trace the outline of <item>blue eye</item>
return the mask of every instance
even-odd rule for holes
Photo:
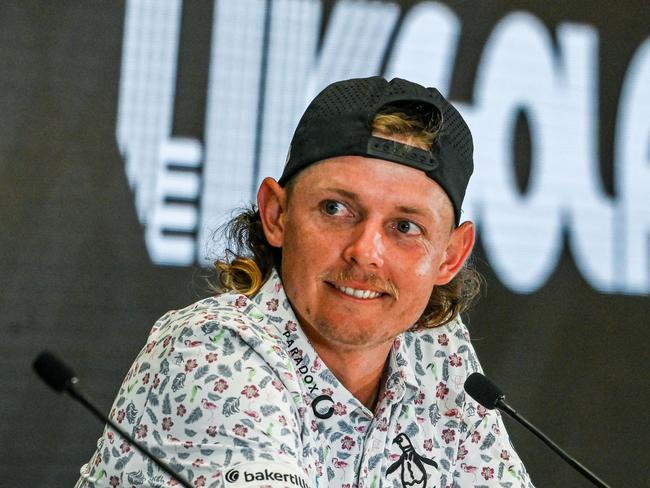
[[[399,232],[405,234],[414,235],[421,234],[422,232],[420,227],[414,223],[407,220],[401,220],[397,222],[395,227]]]
[[[331,200],[326,200],[321,204],[323,211],[329,215],[335,215],[346,208],[339,202]]]

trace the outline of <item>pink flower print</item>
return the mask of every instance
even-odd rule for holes
[[[215,382],[213,390],[220,393],[223,393],[229,386],[226,380],[222,379],[219,379],[219,380]]]
[[[198,458],[192,463],[192,467],[193,466],[197,468],[204,464],[204,460],[202,458]]]
[[[333,406],[334,413],[337,415],[345,415],[347,412],[347,407],[341,403],[340,402],[336,402]]]
[[[286,331],[295,332],[297,329],[297,323],[290,320],[288,321],[287,321],[285,325],[285,329]]]
[[[432,439],[428,438],[430,439],[426,439],[423,444],[424,449],[431,452],[433,449],[433,443]]]
[[[436,397],[442,399],[444,399],[447,395],[449,393],[449,389],[444,382],[440,382],[437,386],[436,389]]]
[[[284,388],[282,383],[276,379],[273,379],[272,382],[273,387],[277,390],[280,391]]]
[[[254,385],[246,385],[241,392],[242,395],[247,396],[245,397],[249,399],[251,398],[258,397],[259,395],[259,389]]]
[[[118,423],[122,423],[125,417],[125,411],[126,410],[122,409],[118,411],[117,418]]]
[[[206,481],[206,477],[203,475],[199,475],[194,482],[194,486],[197,487],[201,487],[205,486]]]
[[[212,425],[206,429],[206,433],[211,437],[215,437],[217,434],[217,427]]]
[[[332,460],[333,463],[335,468],[340,469],[345,469],[348,465],[348,463],[346,461],[342,460],[340,460],[336,457],[335,456]]]
[[[494,469],[490,467],[484,467],[481,472],[481,474],[485,480],[488,480],[494,478]]]
[[[353,446],[354,447],[356,443],[354,439],[351,437],[347,435],[343,437],[341,441],[342,449],[349,450],[351,450]]]
[[[483,405],[479,405],[477,408],[477,413],[479,417],[484,418],[487,414],[487,410]]]
[[[235,301],[234,305],[236,308],[240,308],[245,306],[247,301],[247,298],[244,296],[239,296]]]
[[[471,441],[473,443],[477,443],[480,441],[481,437],[480,433],[477,431],[472,432]]]
[[[462,357],[455,353],[453,353],[449,358],[449,365],[457,367],[462,365],[463,361]]]
[[[322,363],[318,356],[314,360],[312,365],[310,369],[310,372],[315,373],[319,371],[321,369]]]
[[[240,424],[236,424],[233,428],[233,430],[234,434],[241,437],[245,437],[248,431],[248,428]]]
[[[205,356],[206,361],[209,363],[211,363],[217,360],[218,356],[216,353],[212,352],[211,352]]]
[[[455,440],[455,430],[451,429],[444,429],[442,432],[442,438],[445,442],[447,445]]]
[[[286,417],[284,415],[280,415],[278,418],[278,420],[283,426],[287,426],[288,423]]]
[[[448,336],[444,333],[439,335],[438,336],[437,340],[440,345],[444,346],[448,345],[449,341]]]
[[[187,449],[193,447],[193,442],[191,441],[186,441],[183,443],[183,447]]]
[[[177,408],[177,416],[182,417],[186,414],[187,410],[185,406],[182,404],[180,404]]]
[[[278,299],[273,298],[266,302],[267,308],[270,311],[275,311],[278,309],[278,305],[279,303]]]
[[[417,405],[422,405],[425,398],[425,394],[422,392],[420,392],[414,402]]]
[[[153,387],[154,389],[158,387],[160,383],[160,379],[158,374],[156,373],[154,377],[153,383]]]
[[[500,457],[501,459],[505,460],[509,460],[510,458],[509,454],[507,450],[501,450]]]
[[[388,430],[388,421],[386,417],[382,417],[377,423],[377,427],[379,430],[384,432]]]
[[[163,347],[166,348],[168,348],[167,347],[171,341],[173,336],[169,335],[168,336],[167,335],[163,341]]]
[[[333,396],[333,391],[331,388],[327,387],[326,387],[322,389],[321,392],[324,395]]]
[[[137,433],[137,438],[144,438],[147,436],[148,430],[148,426],[145,424],[141,424],[138,426]]]
[[[113,444],[114,440],[114,434],[112,432],[108,431],[107,433],[107,437],[109,441],[110,444]]]
[[[111,476],[110,478],[109,485],[113,487],[113,488],[117,487],[120,483],[119,482],[119,478],[116,476]]]
[[[165,431],[169,431],[174,424],[174,423],[171,418],[172,417],[164,417],[161,424],[162,424],[162,429]]]
[[[460,418],[460,411],[456,408],[449,408],[451,409],[447,410],[442,414],[446,417],[449,417]]]
[[[156,344],[156,340],[152,341],[146,345],[146,352],[149,353],[152,351]]]
[[[143,378],[142,381],[143,384],[148,384],[150,379],[150,373],[146,373]]]
[[[120,446],[120,450],[122,453],[126,453],[130,451],[131,447],[128,441],[124,440],[121,444]]]
[[[186,372],[190,372],[198,366],[197,361],[194,359],[189,359],[188,361],[187,359],[185,366],[185,370]]]
[[[463,445],[461,445],[458,450],[457,458],[460,460],[463,460],[466,456],[468,453],[468,452],[467,448]]]

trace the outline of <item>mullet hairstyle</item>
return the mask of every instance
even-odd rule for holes
[[[256,294],[269,277],[273,268],[281,269],[282,250],[272,246],[267,242],[257,207],[253,203],[236,215],[220,229],[228,244],[223,256],[214,263],[219,283],[210,283],[211,291],[218,293],[231,292],[248,296]],[[421,105],[398,103],[384,106],[376,115],[372,122],[373,134],[389,138],[397,138],[403,143],[425,149],[429,149],[435,141],[442,125],[442,115],[435,110],[433,114]],[[454,278],[445,285],[435,286],[423,313],[411,330],[436,327],[446,324],[471,307],[479,294],[483,280],[469,259]],[[295,181],[295,177],[286,184],[288,202]]]

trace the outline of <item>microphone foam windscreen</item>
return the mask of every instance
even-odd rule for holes
[[[40,378],[52,388],[60,392],[64,390],[69,382],[76,376],[71,369],[55,356],[51,353],[47,351],[42,351],[34,361],[33,367]]]
[[[499,400],[504,398],[506,396],[500,388],[485,376],[477,372],[470,375],[466,380],[464,384],[465,391],[476,401],[487,409],[493,409],[496,407]]]

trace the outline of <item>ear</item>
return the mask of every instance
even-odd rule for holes
[[[439,273],[436,281],[436,285],[443,285],[449,283],[460,270],[472,251],[475,240],[475,231],[473,222],[465,222],[453,230],[445,254],[445,260],[440,264]]]
[[[286,216],[286,190],[280,186],[278,182],[272,178],[266,177],[262,182],[258,191],[257,200],[261,221],[265,236],[270,245],[274,247],[282,248],[284,229],[284,223]]]

